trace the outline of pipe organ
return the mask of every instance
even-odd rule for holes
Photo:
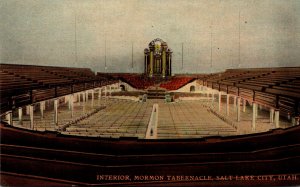
[[[164,78],[172,75],[172,67],[171,69],[172,63],[172,51],[168,46],[166,42],[165,42],[161,39],[158,38],[153,40],[149,43],[149,48],[145,48],[144,51],[144,72],[146,76],[151,77],[155,76],[156,77],[162,77]]]

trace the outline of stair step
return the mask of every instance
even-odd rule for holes
[[[165,99],[165,96],[148,96],[147,99]]]
[[[167,91],[163,90],[148,90],[148,93],[165,93]]]

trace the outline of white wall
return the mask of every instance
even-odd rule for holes
[[[265,67],[286,66],[299,66],[300,55],[299,51],[300,41],[300,0],[231,0],[225,1],[209,0],[95,0],[4,0],[0,2],[0,63],[13,63],[80,67],[88,67],[95,71],[104,71],[106,53],[107,72],[143,72],[143,49],[147,47],[149,42],[156,38],[162,38],[174,50],[173,73],[204,73],[222,71],[227,68]],[[75,56],[75,14],[77,19],[76,24],[77,62]],[[183,44],[183,65],[182,62],[182,42]],[[240,44],[240,64],[239,61],[239,42]],[[132,44],[133,46],[133,60],[132,57]]]
[[[189,83],[177,90],[173,91],[174,92],[186,92],[190,93],[190,87],[193,86],[195,87],[195,92],[193,93],[199,93],[201,92],[200,85],[197,81],[197,80],[194,81]]]
[[[120,81],[120,85],[124,85],[125,86],[125,90],[128,91],[141,91],[137,89],[132,87],[132,86],[122,81]]]

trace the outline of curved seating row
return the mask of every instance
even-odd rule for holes
[[[58,67],[44,66],[26,65],[4,64],[0,64],[0,90],[1,100],[1,114],[12,108],[30,104],[36,102],[81,91],[113,83],[115,80],[100,76],[96,76],[89,68],[78,68]]]
[[[247,99],[248,101],[253,102],[253,101],[266,106],[278,109],[280,110],[280,113],[286,116],[290,115],[297,116],[299,115],[300,107],[300,68],[297,67],[293,68],[272,68],[250,69],[228,70],[223,73],[218,73],[202,79],[204,85],[217,90],[222,91],[229,94],[240,96]]]

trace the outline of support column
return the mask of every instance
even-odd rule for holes
[[[221,111],[221,99],[222,95],[220,91],[219,93],[218,102],[218,109],[220,113]]]
[[[72,96],[70,95],[67,96],[68,100],[68,109],[71,110],[71,106],[72,108],[71,103],[72,102],[73,102]]]
[[[45,101],[41,101],[43,102],[40,102],[40,107],[41,119],[45,118],[44,117],[44,111]]]
[[[33,109],[33,105],[31,105],[29,106],[30,116],[30,129],[33,130],[34,128],[34,118]]]
[[[229,116],[230,104],[229,106],[230,101],[229,103],[230,99],[230,95],[228,93],[226,96],[226,115]]]
[[[74,94],[71,94],[69,99],[71,100],[69,101],[70,103],[71,117],[75,116],[74,115]]]
[[[100,100],[102,95],[101,90],[101,88],[99,88],[98,95],[98,99]]]
[[[26,115],[30,115],[30,110],[28,104],[26,107]]]
[[[55,99],[54,102],[54,120],[55,128],[58,124],[58,99]]]
[[[43,105],[42,106],[44,112],[46,108],[46,101],[41,101],[43,102]]]
[[[91,106],[94,107],[94,91],[93,89],[91,95],[92,93],[92,97]]]
[[[211,100],[211,107],[213,107],[214,99],[214,92],[212,92],[211,95],[212,95]]]
[[[23,112],[22,107],[19,107],[18,109],[18,113],[19,125],[22,125]]]
[[[272,107],[270,110],[270,123],[273,123],[274,121],[274,109]]]
[[[246,112],[246,101],[247,100],[243,99],[243,112]]]
[[[240,122],[240,109],[241,99],[239,96],[237,99],[237,122]]]
[[[72,96],[73,94],[73,103],[79,102],[78,101],[77,93],[73,93]]]
[[[102,89],[101,91],[101,88],[98,88],[98,105],[102,104],[100,103],[102,94],[101,93]]]
[[[209,94],[208,90],[206,90],[206,96],[205,105],[208,106]]]
[[[69,99],[68,95],[64,96],[64,103],[67,103]]]
[[[255,132],[256,128],[256,117],[257,103],[253,102],[252,109],[253,107],[252,118],[252,132]]]
[[[208,107],[209,105],[209,100],[210,100],[212,96],[212,92],[208,91],[207,105]]]
[[[104,92],[105,96],[105,105],[107,105],[107,86],[105,86],[105,94]]]
[[[82,106],[82,110],[83,114],[85,114],[86,108],[87,103],[83,102]],[[85,99],[85,95],[84,93],[84,97]]]
[[[82,92],[82,98],[83,104],[86,100],[85,92]]]
[[[234,100],[233,106],[234,104],[234,110],[236,110],[236,106],[237,102],[236,104],[237,98],[235,95],[233,98]]]
[[[86,103],[88,101],[89,97],[89,92],[87,91],[85,91]]]
[[[13,126],[12,115],[12,111],[10,110],[9,112],[8,110],[5,116],[6,119],[8,124]]]
[[[279,111],[277,108],[275,111],[275,128],[279,128]]]
[[[80,104],[80,99],[81,101],[80,94],[81,93],[78,93],[76,94],[78,103]]]

